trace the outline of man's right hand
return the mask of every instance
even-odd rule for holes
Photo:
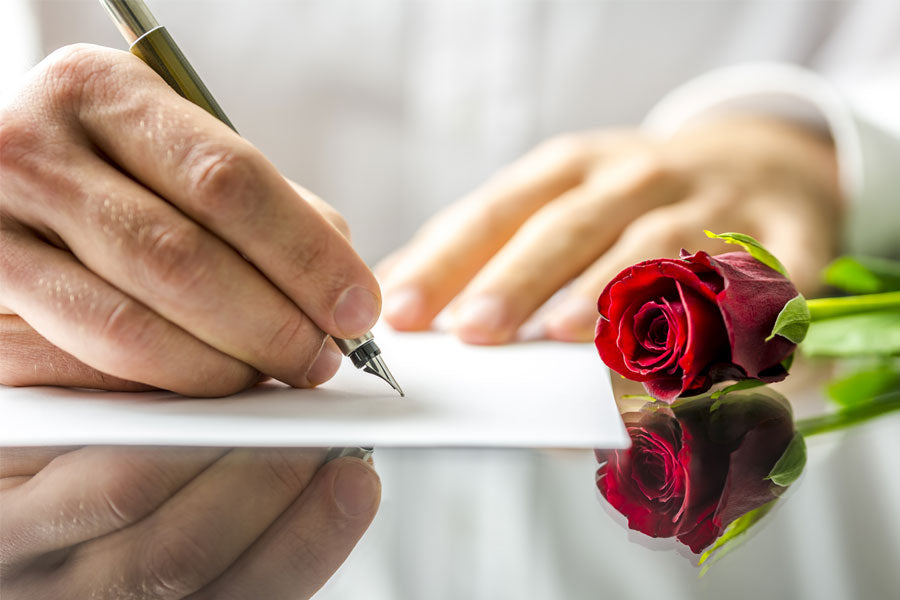
[[[305,599],[313,595],[341,565],[372,521],[380,501],[381,483],[372,466],[358,459],[345,457],[322,464],[325,450],[297,448],[201,448],[93,446],[78,448],[0,448],[0,586],[4,600],[51,598],[55,600],[114,599],[190,600]]]
[[[21,89],[0,107],[0,233],[0,383],[11,385],[67,385],[114,389],[162,388],[192,396],[218,396],[240,391],[267,375],[301,388],[328,380],[340,365],[340,353],[324,334],[347,338],[361,335],[375,323],[381,307],[380,291],[374,277],[346,240],[342,219],[315,198],[298,191],[255,148],[209,114],[178,95],[136,57],[121,51],[83,45],[61,48],[32,70]]]

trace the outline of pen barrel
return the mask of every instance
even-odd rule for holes
[[[165,27],[158,26],[138,38],[130,47],[131,52],[147,64],[183,97],[199,106],[236,131],[235,128],[185,57]]]

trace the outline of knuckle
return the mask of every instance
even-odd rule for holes
[[[646,152],[639,155],[627,163],[625,167],[628,171],[626,179],[633,195],[650,192],[657,189],[677,183],[680,179],[676,170],[671,165],[655,152]]]
[[[583,135],[572,132],[555,135],[554,136],[540,143],[536,148],[535,152],[544,157],[568,162],[576,160],[584,154],[587,148],[586,140]]]
[[[150,531],[143,552],[139,589],[148,593],[151,598],[181,598],[196,591],[216,575],[212,571],[214,562],[210,550],[206,547],[184,528],[168,527]],[[204,518],[198,514],[193,518]]]
[[[305,460],[298,460],[296,455],[292,456],[291,451],[276,448],[263,452],[261,459],[261,466],[267,473],[269,481],[276,487],[291,495],[298,495],[308,484],[316,466]]]
[[[125,297],[114,304],[103,318],[98,337],[109,347],[120,347],[123,341],[127,340],[130,346],[135,348],[150,349],[155,348],[159,342],[160,333],[158,324],[153,314],[130,298]],[[109,352],[110,365],[105,369],[109,372],[132,372],[132,367],[140,368],[141,364],[133,364],[131,353],[123,352]]]
[[[138,521],[156,509],[161,500],[159,490],[164,488],[165,478],[158,468],[144,461],[139,464],[135,461],[123,460],[114,465],[110,465],[100,476],[101,478],[96,488],[100,504],[107,518],[116,524],[118,528],[123,528]]]
[[[329,293],[340,289],[344,274],[343,269],[334,269],[335,242],[340,239],[336,234],[326,231],[318,231],[310,235],[289,250],[287,265],[293,275],[293,284],[299,286],[311,278],[315,278],[321,289]],[[329,277],[334,278],[334,282],[329,282]]]
[[[668,251],[676,250],[692,238],[696,239],[694,233],[696,229],[683,227],[680,218],[670,210],[658,209],[643,214],[632,222],[624,231],[622,238],[626,243],[636,246],[644,245],[648,239],[652,239],[655,245]]]
[[[111,87],[102,85],[114,68],[114,58],[119,52],[88,44],[74,44],[57,49],[45,59],[40,79],[42,90],[53,105],[70,109],[78,106],[87,95],[106,92]]]
[[[256,152],[244,145],[237,143],[226,146],[219,144],[202,145],[191,153],[186,160],[185,173],[187,180],[187,188],[192,199],[192,205],[199,214],[200,219],[209,222],[228,222],[244,220],[252,216],[258,208],[262,196],[259,192],[261,176]]]
[[[259,350],[268,356],[277,357],[290,357],[291,364],[300,372],[304,373],[315,356],[313,352],[321,345],[324,334],[319,331],[300,311],[294,310],[290,315],[274,332]]]
[[[201,229],[186,221],[182,223],[158,223],[148,226],[137,249],[139,259],[143,267],[142,276],[148,289],[168,295],[189,292],[210,276],[209,255],[210,249]]]

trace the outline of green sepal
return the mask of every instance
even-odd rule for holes
[[[823,273],[823,280],[828,284],[852,294],[868,294],[895,291],[900,291],[900,262],[883,258],[856,256],[841,256],[828,265]]]
[[[774,336],[779,335],[796,344],[801,343],[807,334],[811,320],[810,312],[805,299],[802,294],[798,294],[786,303],[780,312],[777,317],[771,333],[764,341],[769,342]]]
[[[785,371],[789,371],[795,360],[796,352],[797,351],[793,352],[786,358],[780,363],[782,367]]]
[[[745,234],[734,232],[728,232],[720,234],[716,234],[708,230],[703,231],[710,238],[723,240],[727,243],[739,245],[743,247],[749,254],[762,263],[783,275],[787,278],[787,272],[785,268],[779,260],[765,248],[754,238]]]
[[[644,400],[649,403],[654,403],[658,402],[658,400],[649,395],[645,394],[625,394],[620,397],[623,399],[640,399]]]
[[[722,534],[701,556],[698,562],[702,567],[698,577],[702,578],[713,565],[742,542],[742,538],[747,531],[771,511],[778,499],[776,498],[761,506],[748,512],[731,522],[725,529]]]
[[[803,435],[797,431],[782,455],[776,463],[766,478],[776,484],[782,487],[786,487],[792,484],[801,475],[806,463],[806,447]]]
[[[861,313],[815,321],[811,325],[801,348],[806,355],[814,357],[892,356],[900,356],[900,310],[890,310]]]
[[[716,410],[721,406],[722,402],[721,397],[731,392],[749,389],[764,386],[766,383],[758,379],[746,379],[737,382],[714,392],[709,396],[714,402],[710,407],[710,413]]]

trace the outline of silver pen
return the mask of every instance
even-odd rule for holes
[[[183,97],[203,108],[234,130],[236,129],[219,106],[166,29],[160,25],[142,0],[100,0],[130,46],[130,51],[147,64]],[[355,367],[377,376],[384,380],[403,396],[403,391],[389,370],[371,333],[367,333],[360,337],[352,339],[333,338],[344,355],[350,358]]]

